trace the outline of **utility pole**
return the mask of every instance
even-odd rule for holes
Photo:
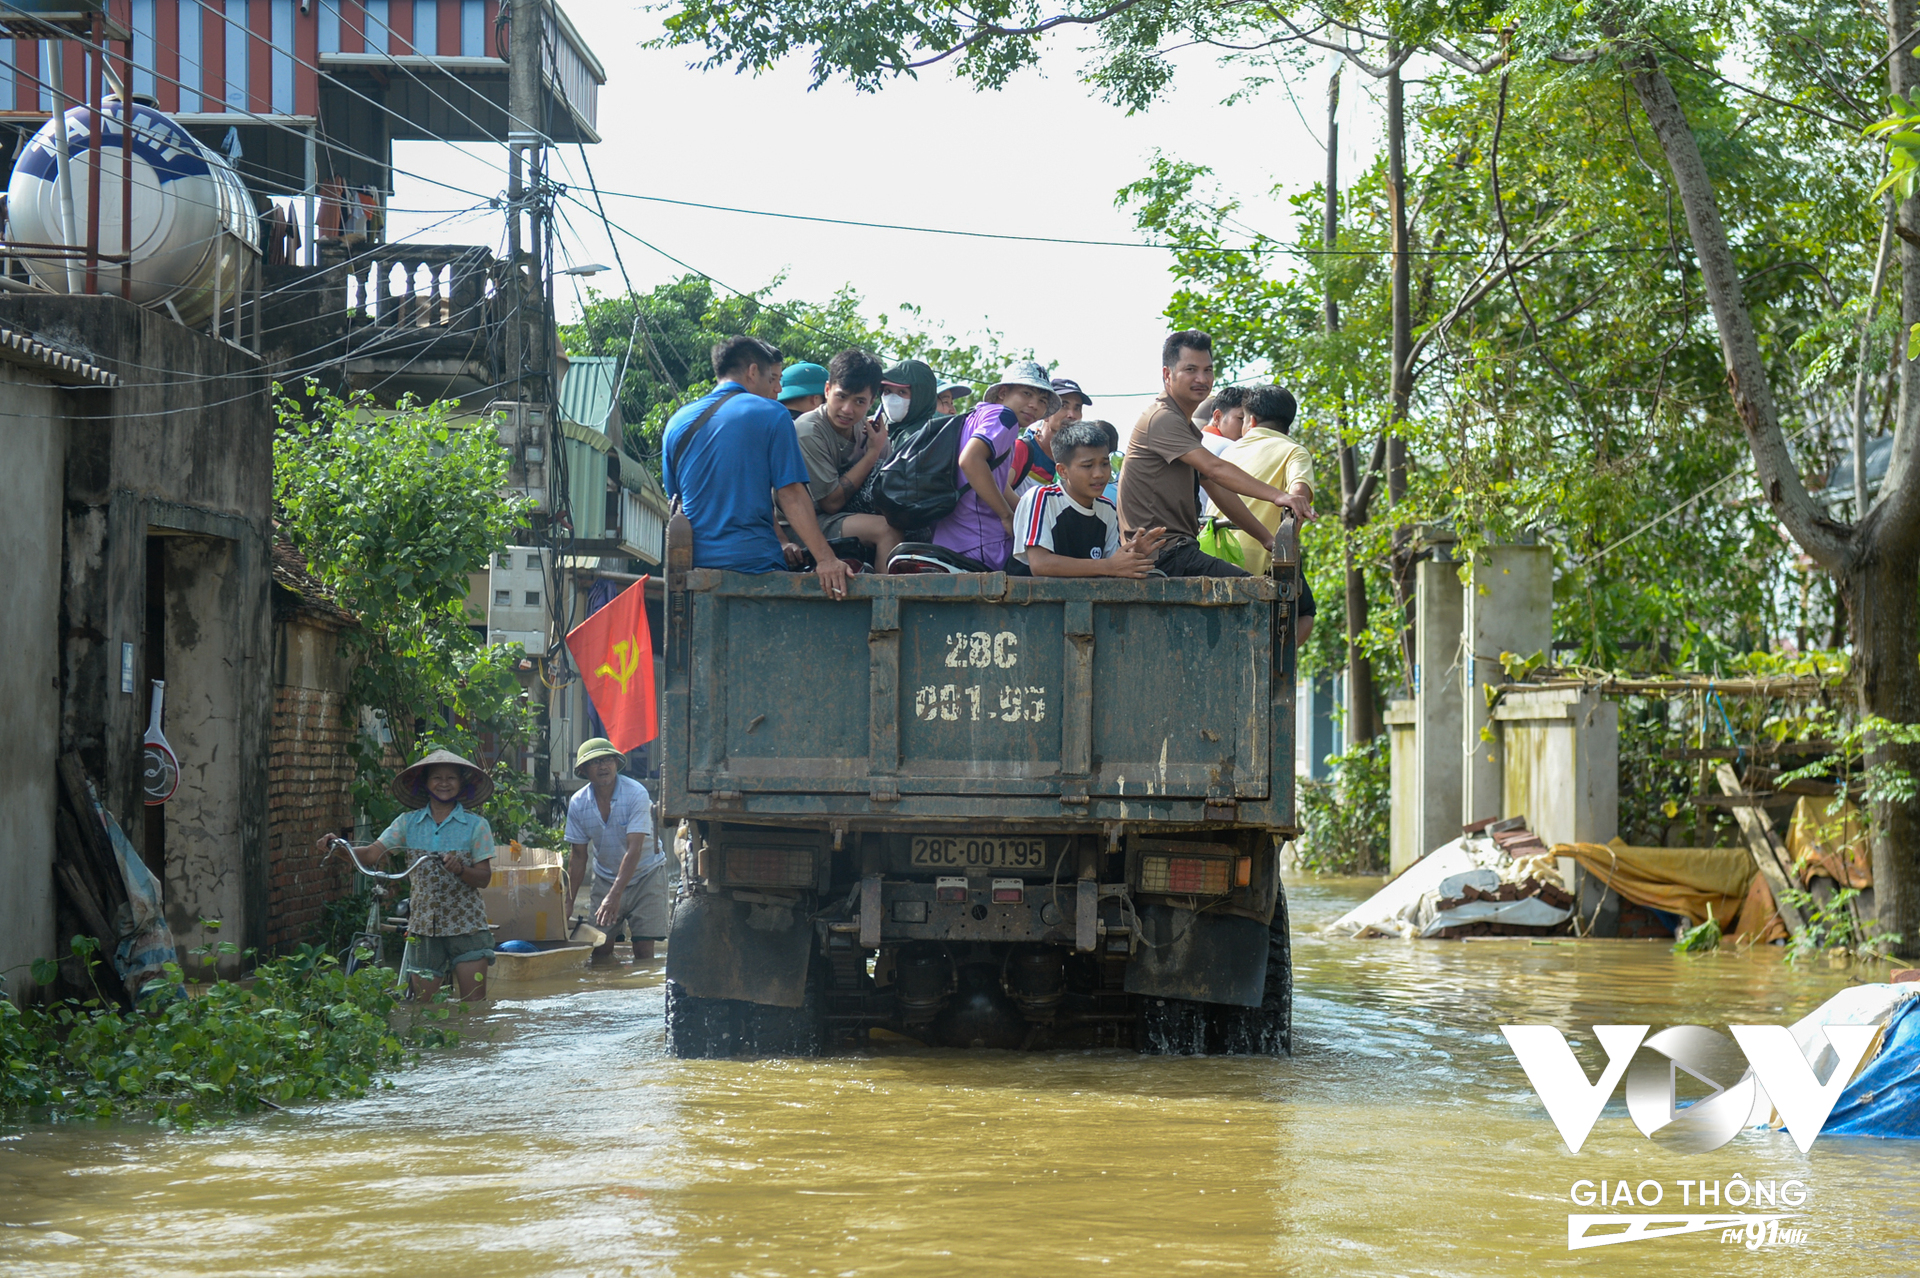
[[[549,549],[547,595],[554,630],[546,655],[548,687],[564,689],[569,680],[563,639],[572,587],[563,563],[565,471],[556,407],[557,387],[551,384],[551,236],[544,154],[548,144],[543,74],[546,0],[503,0],[508,12],[508,280],[512,293],[506,345],[508,362],[502,396],[515,402],[523,445],[542,448],[544,492],[533,520],[532,541]],[[551,694],[538,705],[531,772],[536,793],[551,794],[553,774],[551,725],[556,709]]]
[[[1354,546],[1357,529],[1367,521],[1372,489],[1363,498],[1355,444],[1342,442],[1339,449],[1345,578],[1345,614],[1347,638],[1346,729],[1348,746],[1370,741],[1379,734],[1371,662],[1360,646],[1360,638],[1367,630],[1369,610],[1364,572],[1356,560]],[[1339,228],[1339,110],[1342,63],[1336,62],[1327,87],[1327,158],[1322,246],[1331,254],[1337,249]],[[1330,338],[1340,330],[1340,315],[1329,255],[1323,306],[1325,330]],[[1343,407],[1339,423],[1343,433],[1347,423]]]
[[[534,327],[545,330],[542,240],[538,227],[530,225],[523,239],[522,213],[537,219],[528,199],[527,175],[541,170],[536,155],[547,142],[539,123],[542,117],[540,67],[542,31],[542,0],[508,0],[510,20],[507,135],[509,152],[508,219],[508,271],[513,290],[513,310],[508,341],[511,398],[541,400],[537,382],[530,388],[526,379],[542,342],[533,338]]]
[[[1402,430],[1409,414],[1411,394],[1411,320],[1409,230],[1406,203],[1406,158],[1404,85],[1400,70],[1400,47],[1388,43],[1389,71],[1385,80],[1388,145],[1388,195],[1391,229],[1391,292],[1390,417],[1386,453],[1389,502],[1398,510],[1407,499],[1408,457]],[[1412,528],[1402,521],[1394,528],[1390,565],[1396,599],[1407,614],[1402,633],[1403,667],[1411,696],[1411,673],[1415,663],[1411,581]]]

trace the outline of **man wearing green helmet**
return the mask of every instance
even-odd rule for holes
[[[607,940],[591,956],[596,964],[610,961],[615,940],[623,926],[631,938],[635,961],[652,960],[654,943],[666,939],[669,907],[665,856],[653,836],[652,801],[643,785],[620,771],[625,756],[603,737],[583,741],[576,752],[576,774],[589,781],[569,801],[564,838],[571,848],[568,878],[571,893],[583,879],[591,852],[592,873],[590,898],[594,925],[607,933]]]

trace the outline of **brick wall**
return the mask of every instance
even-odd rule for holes
[[[317,855],[313,842],[323,831],[350,832],[354,818],[351,790],[353,766],[349,750],[356,729],[345,710],[354,666],[341,638],[353,619],[328,602],[285,542],[275,546],[274,704],[269,737],[265,944],[270,952],[284,952],[314,938],[325,904],[351,892],[353,873],[344,857]]]
[[[277,686],[270,739],[268,849],[268,945],[278,953],[312,938],[325,904],[351,891],[351,870],[344,857],[320,858],[312,845],[320,832],[350,830],[353,820],[351,789],[353,766],[348,750],[353,730],[343,711],[343,690]]]

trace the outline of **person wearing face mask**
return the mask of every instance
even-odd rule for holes
[[[888,423],[890,448],[896,452],[905,439],[942,411],[939,407],[938,379],[932,368],[920,360],[906,359],[888,369],[882,377],[882,409]]]
[[[1011,555],[1013,518],[1018,499],[1009,490],[1013,449],[1021,431],[1060,409],[1060,396],[1054,391],[1046,368],[1032,360],[1011,363],[966,419],[961,437],[956,482],[964,488],[953,511],[933,527],[930,542],[982,563],[992,572],[1004,569]]]
[[[850,348],[829,360],[823,405],[795,419],[794,425],[808,472],[808,487],[822,532],[828,540],[850,536],[874,548],[877,563],[883,564],[903,538],[882,516],[858,508],[856,498],[871,472],[889,453],[889,428],[884,416],[870,421],[867,416],[883,386],[880,363],[864,351]]]

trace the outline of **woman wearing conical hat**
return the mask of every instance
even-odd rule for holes
[[[389,790],[411,809],[395,819],[377,840],[353,851],[362,866],[380,866],[391,853],[404,852],[421,856],[413,872],[409,924],[402,964],[416,998],[431,998],[451,974],[464,1001],[485,998],[485,970],[493,960],[493,943],[479,889],[490,881],[493,838],[488,822],[472,810],[492,796],[493,782],[477,764],[445,749],[433,751],[397,775]],[[319,844],[324,849],[333,836],[325,834]]]

